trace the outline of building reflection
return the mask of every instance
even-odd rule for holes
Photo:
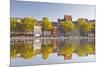
[[[42,53],[41,52],[41,48],[42,44],[41,40],[37,39],[35,40],[34,41],[34,45],[33,43],[35,53],[38,54]]]
[[[82,39],[78,40],[80,39],[35,39],[25,40],[21,40],[13,39],[15,40],[11,40],[11,46],[10,44],[11,48],[11,51],[10,49],[11,55],[10,53],[11,57],[11,58],[15,58],[20,57],[26,59],[30,59],[34,57],[34,59],[37,55],[41,55],[41,57],[45,60],[47,60],[48,59],[50,54],[52,54],[56,53],[57,55],[57,57],[62,56],[64,57],[64,60],[71,60],[74,53],[78,55],[78,57],[82,57],[90,55],[94,55],[95,53],[95,43],[94,39],[85,39],[87,40]]]

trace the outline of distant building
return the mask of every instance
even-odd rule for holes
[[[58,28],[57,27],[53,27],[52,32],[51,30],[51,35],[55,37],[56,37],[58,33],[57,34]]]
[[[42,35],[41,26],[39,26],[35,25],[34,28],[34,36],[37,36],[38,37]]]
[[[55,37],[58,36],[58,26],[57,22],[53,22],[53,28],[51,32],[51,35]]]
[[[67,21],[72,21],[72,16],[70,15],[64,15],[64,20]]]
[[[58,19],[58,22],[63,21],[72,21],[72,16],[70,15],[64,15],[64,18],[62,19]]]
[[[34,35],[34,36],[39,37],[43,34],[42,33],[41,23],[37,21],[37,22],[34,27],[34,33],[33,31]]]

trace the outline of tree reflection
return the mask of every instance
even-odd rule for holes
[[[15,44],[11,45],[11,58],[16,58],[18,53],[19,55],[21,55],[19,56],[25,59],[30,59],[34,56],[36,55],[34,50],[34,46],[33,48],[32,44],[28,43],[19,43],[18,45],[16,41]]]
[[[16,58],[17,54],[17,49],[16,44],[14,45],[9,46],[11,47],[10,50],[10,57],[12,58]]]
[[[90,55],[95,53],[95,48],[94,44],[90,43],[85,43],[87,44],[80,45],[77,47],[76,52],[79,57]]]
[[[95,53],[95,46],[93,44],[89,43],[84,46],[87,54],[91,55],[91,54]]]
[[[95,44],[93,42],[89,42],[87,41],[83,43],[83,41],[75,44],[74,42],[74,44],[70,41],[65,41],[61,42],[61,40],[58,45],[58,42],[56,46],[54,46],[54,44],[55,43],[51,42],[45,44],[41,43],[43,44],[40,46],[39,45],[34,47],[35,44],[34,44],[30,42],[24,41],[19,41],[21,42],[13,41],[15,42],[11,42],[11,46],[10,53],[11,58],[15,58],[20,57],[26,59],[31,59],[37,55],[38,54],[43,56],[41,57],[45,60],[47,60],[50,54],[53,53],[57,53],[59,57],[60,56],[63,56],[64,58],[64,60],[70,60],[72,58],[72,54],[75,53],[80,57],[91,55],[94,55],[95,53]],[[39,50],[36,50],[36,47],[40,47]]]
[[[71,57],[75,49],[75,45],[71,44],[66,44],[62,45],[59,49],[59,54],[64,56],[64,59],[71,59]]]
[[[48,59],[49,54],[52,53],[53,49],[53,46],[50,44],[44,44],[46,45],[42,45],[41,51],[42,57],[44,60]]]
[[[25,44],[20,52],[21,53],[21,57],[23,57],[25,59],[30,59],[36,55],[33,47],[32,44],[25,43]]]

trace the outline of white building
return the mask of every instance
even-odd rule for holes
[[[35,39],[34,42],[34,51],[37,53],[39,53],[41,49],[42,44],[41,40],[37,39]]]
[[[34,36],[38,37],[42,35],[42,31],[41,26],[37,25],[35,25],[34,28]]]

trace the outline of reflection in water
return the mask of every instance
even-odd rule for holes
[[[13,59],[22,58],[25,60],[29,59],[28,60],[35,58],[37,57],[35,56],[41,55],[41,58],[46,61],[50,56],[50,54],[55,54],[56,52],[57,57],[61,57],[59,56],[63,57],[64,60],[71,60],[73,56],[74,53],[77,54],[78,57],[85,57],[89,55],[94,55],[95,53],[95,46],[94,39],[79,39],[81,40],[77,39],[36,39],[30,40],[32,39],[28,40],[20,40],[14,39],[16,40],[11,40],[11,55],[10,53],[11,57],[11,62]],[[53,60],[52,58],[51,60]]]

